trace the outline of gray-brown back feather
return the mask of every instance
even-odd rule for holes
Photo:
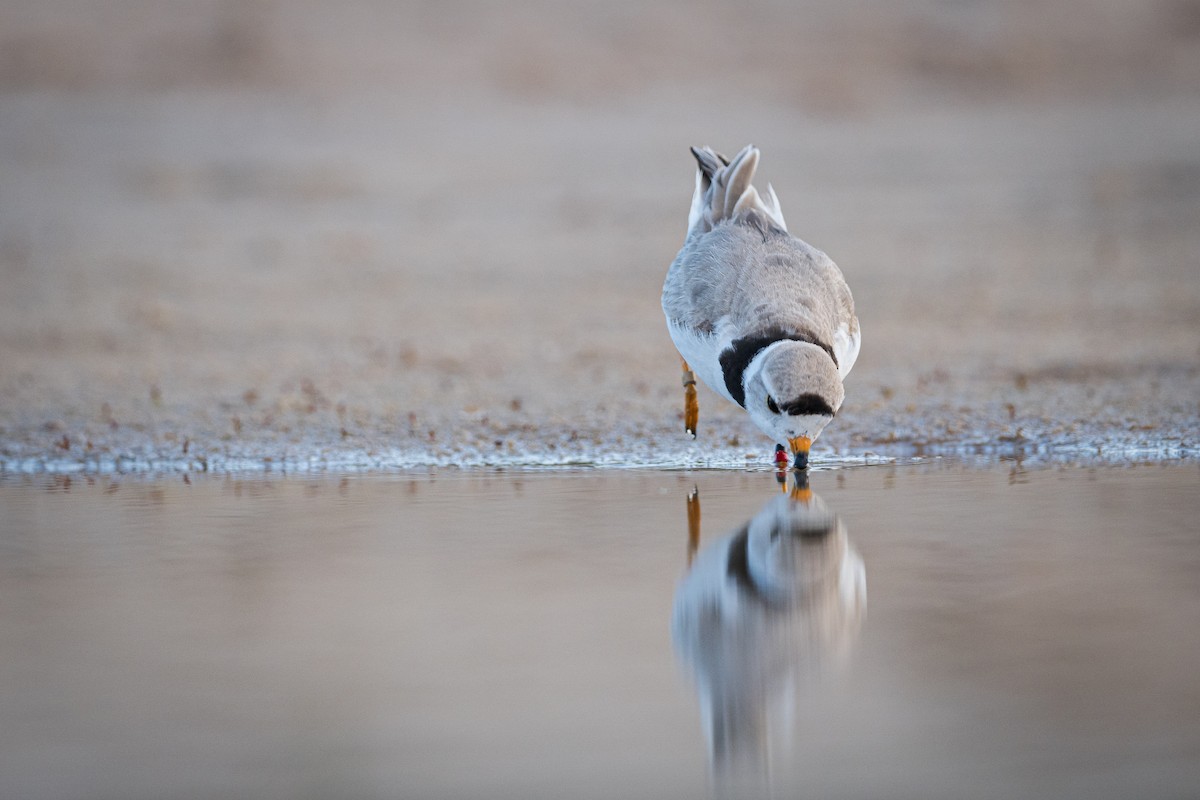
[[[713,330],[723,317],[743,336],[773,329],[807,333],[831,344],[835,331],[844,324],[857,329],[852,296],[839,269],[827,255],[770,223],[759,213],[751,211],[700,236],[689,237],[669,271],[662,302],[668,317],[696,331]]]

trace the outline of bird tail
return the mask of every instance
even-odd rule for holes
[[[773,188],[769,184],[764,197],[751,184],[758,163],[759,150],[752,145],[747,145],[731,160],[708,147],[690,148],[698,163],[695,190],[689,215],[688,234],[707,232],[723,220],[733,218],[753,210],[764,214],[776,225],[786,231],[786,224]]]

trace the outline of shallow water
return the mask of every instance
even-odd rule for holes
[[[809,489],[786,495],[771,472],[562,471],[282,477],[9,476],[0,480],[0,797],[702,797],[706,794],[851,797],[1185,797],[1200,784],[1200,507],[1196,465],[1125,468],[982,468],[941,462],[815,471]]]

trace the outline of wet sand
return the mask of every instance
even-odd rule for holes
[[[276,478],[11,475],[0,479],[0,717],[0,795],[25,798],[110,797],[638,797],[768,796],[891,797],[1186,798],[1200,781],[1200,657],[1196,467],[984,470],[941,461],[930,465],[817,471],[807,499],[840,519],[844,540],[804,534],[809,593],[789,602],[750,590],[728,570],[704,571],[742,527],[784,498],[771,474],[718,471],[479,471]],[[821,579],[859,558],[861,586],[847,593]],[[696,489],[700,505],[699,538],[690,568],[687,496]]]
[[[0,49],[0,471],[396,469],[418,465],[735,465],[765,463],[772,447],[732,406],[703,391],[699,442],[683,439],[677,361],[657,305],[662,276],[681,241],[692,183],[691,143],[733,149],[754,141],[793,230],[836,258],[854,291],[865,339],[841,415],[816,445],[816,461],[828,464],[941,452],[1123,462],[1195,458],[1200,411],[1200,159],[1200,50],[1195,3],[1060,2],[1008,10],[934,3],[808,6],[537,3],[486,5],[127,3],[111,8],[69,2],[1,4]]]

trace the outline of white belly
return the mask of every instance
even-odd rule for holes
[[[728,339],[722,337],[719,331],[710,335],[698,334],[689,329],[681,328],[668,319],[667,325],[670,336],[680,354],[701,381],[712,390],[731,402],[735,402],[727,390],[719,361],[719,355],[729,344]]]

